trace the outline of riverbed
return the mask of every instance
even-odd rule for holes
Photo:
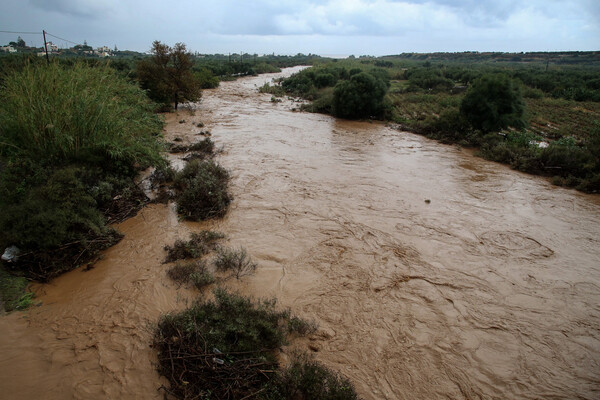
[[[163,246],[202,228],[224,231],[231,247],[243,246],[259,265],[257,273],[230,286],[252,296],[277,297],[280,305],[318,323],[319,331],[299,344],[329,367],[348,376],[364,399],[482,399],[597,398],[600,386],[600,197],[553,186],[547,180],[513,171],[504,166],[475,157],[469,151],[396,130],[378,122],[353,122],[297,111],[296,101],[270,102],[271,95],[258,93],[257,87],[282,74],[269,74],[222,83],[219,89],[206,90],[193,112],[167,115],[166,137],[191,142],[199,139],[197,123],[202,121],[222,151],[217,160],[231,171],[234,201],[225,219],[203,223],[184,223],[178,220],[173,205],[152,205],[118,227],[126,237],[89,271],[75,270],[35,289],[41,306],[0,318],[0,372],[3,397],[16,399],[35,398],[162,398],[161,381],[154,369],[155,357],[150,345],[152,326],[160,314],[185,307],[196,294],[170,282],[165,275]],[[298,68],[284,71],[287,76]]]

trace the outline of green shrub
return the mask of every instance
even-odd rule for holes
[[[163,165],[165,166],[160,166],[155,169],[150,176],[150,180],[153,185],[158,185],[166,183],[173,181],[176,174],[176,170],[169,165]]]
[[[23,250],[48,250],[59,246],[68,242],[83,241],[91,235],[98,236],[106,233],[104,218],[96,206],[96,202],[90,195],[80,179],[81,169],[68,167],[50,171],[46,174],[37,172],[45,178],[45,183],[33,184],[25,183],[25,187],[20,187],[10,180],[17,174],[12,174],[15,170],[12,165],[3,172],[3,177],[11,176],[0,182],[0,193],[7,202],[2,201],[2,212],[0,216],[0,243],[6,243],[15,244]]]
[[[193,73],[198,82],[198,85],[203,89],[208,89],[217,88],[220,83],[219,78],[214,75],[210,69],[206,68],[201,68]]]
[[[330,114],[333,110],[334,88],[328,87],[319,91],[317,96],[311,104],[306,107],[310,112],[325,113]]]
[[[519,128],[524,127],[525,123],[523,118],[524,112],[524,105],[520,91],[518,86],[504,74],[489,74],[481,77],[474,82],[463,99],[460,108],[461,112],[471,124],[474,128],[485,132],[496,131],[510,127]]]
[[[557,175],[566,176],[571,175],[583,177],[594,167],[594,159],[591,153],[584,148],[574,145],[566,145],[554,142],[549,146],[541,151],[540,159],[546,169],[554,169]]]
[[[318,327],[315,321],[308,321],[304,319],[294,316],[290,316],[288,323],[288,333],[295,333],[303,336],[309,334],[316,332]]]
[[[276,73],[281,72],[281,69],[274,65],[269,64],[264,62],[254,65],[253,68],[252,68],[256,74],[272,73]]]
[[[535,88],[526,87],[523,92],[523,97],[525,98],[536,99],[540,99],[544,98],[544,93],[542,90]]]
[[[437,139],[446,140],[452,142],[459,141],[467,137],[467,135],[470,131],[470,126],[468,122],[461,113],[456,110],[444,110],[439,118],[435,118],[429,124],[426,130],[428,135]]]
[[[194,220],[203,220],[211,218],[220,217],[224,215],[231,200],[231,197],[227,190],[229,177],[229,173],[223,168],[211,160],[204,161],[196,160],[192,160],[175,176],[174,183],[178,193],[176,197],[178,213],[185,219]]]
[[[375,116],[381,116],[384,110],[384,104],[383,100],[387,90],[385,82],[366,72],[362,72],[352,76],[349,81],[341,81],[336,84],[333,94],[333,101],[332,108],[334,115],[344,118],[353,119]]]

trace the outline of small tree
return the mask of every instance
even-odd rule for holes
[[[467,119],[474,128],[485,132],[496,131],[509,127],[521,128],[526,125],[523,118],[524,112],[524,104],[521,93],[518,86],[504,74],[487,74],[476,80],[468,91],[461,103],[460,111]]]
[[[335,86],[333,96],[333,114],[339,117],[353,119],[380,115],[383,111],[383,100],[387,90],[386,82],[366,72],[360,72],[346,81],[341,81]]]
[[[172,48],[165,44],[163,44],[159,41],[154,41],[152,49],[152,57],[140,61],[137,65],[137,72],[142,88],[146,89],[150,98],[158,102],[165,104],[173,102],[176,110],[180,102],[187,101],[196,101],[200,99],[201,95],[200,83],[196,76],[192,72],[193,63],[191,53],[187,52],[185,44],[179,42]]]

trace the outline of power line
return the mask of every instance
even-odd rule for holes
[[[57,39],[62,40],[69,43],[76,45],[82,44],[80,43],[74,42],[57,36],[49,33],[49,32],[46,31],[46,35],[51,36]]]
[[[24,34],[40,35],[44,33],[42,32],[30,32],[10,31],[0,30],[0,33]],[[57,39],[76,45],[81,44],[70,40],[59,37],[50,33],[46,31],[46,35],[51,36]]]
[[[43,33],[41,32],[24,32],[12,31],[8,31],[0,30],[0,33],[5,33],[22,34],[34,34],[38,35]]]

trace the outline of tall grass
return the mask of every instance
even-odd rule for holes
[[[34,160],[38,163],[63,164],[73,161],[83,161],[101,164],[107,161],[129,164],[134,163],[151,164],[160,162],[160,146],[156,139],[162,129],[162,121],[152,113],[153,106],[140,89],[128,82],[107,66],[92,67],[79,63],[70,68],[53,63],[49,65],[28,65],[22,71],[10,73],[5,77],[0,100],[0,155],[6,160],[21,159],[25,158]]]

